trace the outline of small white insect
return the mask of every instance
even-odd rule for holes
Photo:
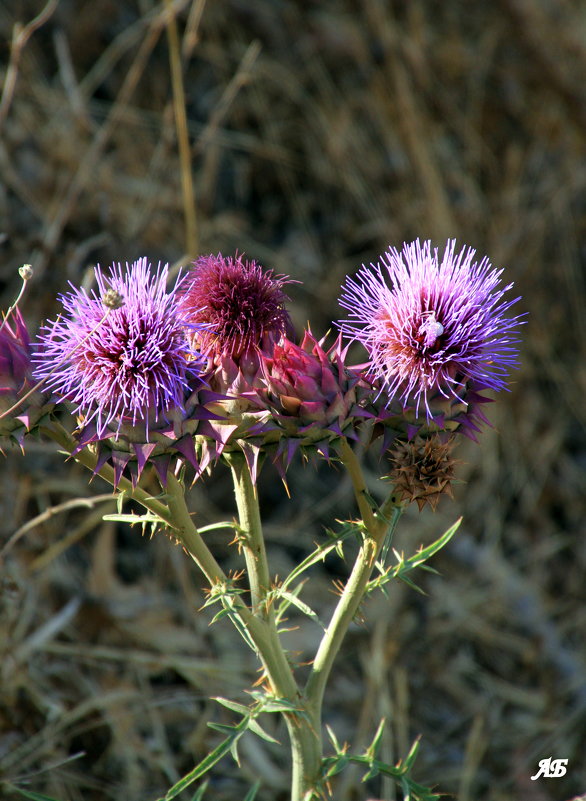
[[[436,319],[434,310],[430,310],[422,313],[423,321],[418,330],[418,337],[422,337],[423,339],[422,343],[424,347],[431,348],[437,340],[444,332],[444,326]]]

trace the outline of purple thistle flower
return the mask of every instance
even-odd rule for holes
[[[122,269],[120,264],[111,266],[108,274],[95,267],[98,292],[88,293],[71,285],[72,291],[61,296],[64,312],[55,320],[44,325],[33,358],[35,379],[42,379],[57,398],[72,403],[83,416],[85,426],[93,420],[99,438],[107,433],[108,427],[115,427],[118,436],[122,423],[144,423],[148,437],[149,425],[167,417],[167,413],[176,408],[183,410],[185,395],[191,391],[188,382],[191,375],[200,376],[203,358],[190,351],[185,332],[187,322],[177,303],[178,280],[171,292],[166,293],[167,265],[152,272],[145,257]],[[117,292],[124,304],[113,303],[107,309],[103,299],[113,297]]]
[[[363,266],[356,279],[348,278],[339,304],[350,312],[349,319],[338,323],[344,336],[362,343],[369,354],[368,371],[392,399],[398,397],[404,405],[415,402],[416,416],[422,403],[428,419],[433,419],[430,400],[437,393],[447,399],[460,399],[469,383],[475,390],[488,389],[499,390],[505,387],[509,368],[518,365],[517,339],[511,337],[520,322],[520,316],[508,318],[504,315],[519,298],[504,301],[503,296],[513,285],[500,286],[502,270],[493,269],[487,257],[474,262],[475,251],[468,247],[455,254],[455,240],[449,240],[441,260],[429,241],[422,244],[417,240],[403,247],[402,254],[393,248],[388,251],[380,264],[370,269]]]
[[[202,327],[194,334],[194,340],[200,350],[211,355],[216,364],[225,356],[237,362],[249,357],[256,362],[255,353],[259,350],[268,352],[273,343],[283,334],[292,334],[292,326],[290,317],[285,307],[288,298],[282,288],[289,279],[285,276],[275,276],[272,270],[265,270],[254,261],[248,261],[238,254],[233,258],[220,255],[202,256],[196,260],[181,291],[183,308],[188,312],[190,320]]]

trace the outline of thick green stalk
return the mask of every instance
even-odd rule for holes
[[[379,548],[378,540],[369,533],[365,536],[352,571],[318,648],[306,686],[306,697],[311,708],[321,710],[325,688],[337,653],[363,598],[365,590],[373,568]]]
[[[270,577],[257,493],[247,462],[243,454],[230,453],[226,455],[232,474],[235,494],[239,517],[239,543],[242,548],[246,563],[248,580],[250,585],[252,611],[264,618],[269,617],[266,601],[270,586]]]
[[[284,713],[290,741],[292,758],[291,801],[300,801],[315,787],[319,777],[322,757],[322,750],[319,715],[305,705],[280,640],[272,607],[267,605],[267,594],[270,588],[270,576],[257,493],[247,461],[243,455],[232,453],[225,456],[231,468],[239,517],[241,544],[245,558],[250,588],[253,614],[266,622],[268,638],[268,652],[271,656],[271,662],[263,660],[269,681],[278,697],[286,699],[299,709],[299,713]]]
[[[354,452],[350,446],[346,438],[342,438],[338,446],[338,450],[342,461],[351,479],[356,500],[362,519],[366,527],[370,532],[375,530],[377,523],[373,508],[370,501],[368,492],[360,464]]]
[[[209,581],[211,586],[228,582],[227,577],[206,544],[193,521],[186,504],[183,485],[170,471],[167,476],[167,501],[174,534],[180,541]],[[237,606],[247,608],[241,600]]]
[[[292,763],[291,786],[291,801],[302,801],[309,796],[311,791],[317,791],[321,770],[322,758],[321,715],[306,707],[302,715],[284,715],[290,740]]]
[[[130,481],[121,476],[116,484],[114,469],[107,463],[96,473],[113,486],[123,491],[130,498],[136,501],[154,514],[169,527],[204,574],[212,587],[216,585],[227,585],[228,578],[201,537],[190,515],[185,502],[183,487],[173,474],[168,473],[167,504],[153,497],[139,486],[134,487]],[[61,446],[67,453],[72,454],[77,444],[73,437],[59,423],[53,423],[43,431]],[[86,448],[73,454],[72,458],[94,472],[98,457]],[[249,611],[242,600],[237,599],[239,608]]]

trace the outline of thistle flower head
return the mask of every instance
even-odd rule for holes
[[[324,346],[325,337],[319,341],[307,329],[299,345],[284,337],[274,346],[272,354],[262,356],[262,385],[255,391],[262,404],[271,413],[271,421],[267,424],[266,441],[278,444],[272,459],[283,476],[298,448],[302,448],[306,456],[319,453],[329,459],[329,445],[343,436],[355,437],[354,426],[363,419],[372,415],[363,409],[360,394],[366,387],[359,372],[346,367],[346,351],[339,335],[327,350]]]
[[[505,314],[518,299],[505,300],[504,295],[513,285],[500,286],[502,270],[493,269],[487,258],[475,262],[475,251],[469,247],[455,253],[455,240],[449,241],[441,258],[428,240],[422,244],[418,240],[404,247],[400,254],[395,248],[388,251],[380,266],[362,267],[355,279],[348,278],[339,304],[349,311],[349,318],[339,323],[343,335],[364,345],[369,355],[368,370],[391,400],[399,398],[404,405],[414,404],[416,416],[422,406],[429,421],[434,415],[430,400],[440,395],[445,399],[462,400],[466,388],[499,390],[505,387],[509,368],[517,365],[516,339],[512,336],[520,321],[519,317],[506,318]]]
[[[355,387],[358,380],[357,376],[350,376],[345,367],[341,344],[339,339],[326,351],[323,347],[323,341],[317,341],[310,331],[306,331],[300,346],[285,338],[276,344],[271,355],[263,358],[263,381],[265,388],[259,393],[280,418],[297,418],[301,425],[317,423],[324,427],[342,424],[349,419],[351,409],[356,401]]]
[[[267,351],[280,336],[291,332],[292,326],[285,304],[288,299],[282,288],[289,280],[284,276],[275,276],[271,270],[265,270],[254,261],[246,261],[240,254],[232,258],[219,255],[202,256],[194,263],[181,292],[181,305],[188,314],[191,321],[199,325],[193,336],[198,349],[208,354],[218,363],[225,356],[237,362],[241,359],[251,359],[256,351]]]
[[[183,409],[185,396],[190,392],[189,378],[200,373],[203,357],[190,352],[185,333],[187,322],[177,303],[178,282],[170,292],[166,292],[167,266],[152,271],[146,259],[142,258],[124,269],[118,263],[105,274],[98,266],[95,270],[98,292],[87,292],[71,285],[73,290],[61,296],[63,312],[57,319],[43,325],[33,358],[35,379],[42,379],[57,399],[70,402],[84,418],[84,425],[92,422],[99,438],[111,427],[118,432],[124,423],[144,423],[148,434],[149,425],[167,417],[172,410]]]

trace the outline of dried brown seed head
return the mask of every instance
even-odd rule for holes
[[[402,442],[395,446],[389,454],[393,466],[388,478],[394,483],[396,491],[404,502],[417,502],[420,511],[428,502],[434,511],[443,493],[453,497],[451,485],[454,475],[455,461],[452,456],[454,441],[453,437],[446,441],[442,441],[439,436],[435,435],[428,438],[417,437],[409,442]]]

